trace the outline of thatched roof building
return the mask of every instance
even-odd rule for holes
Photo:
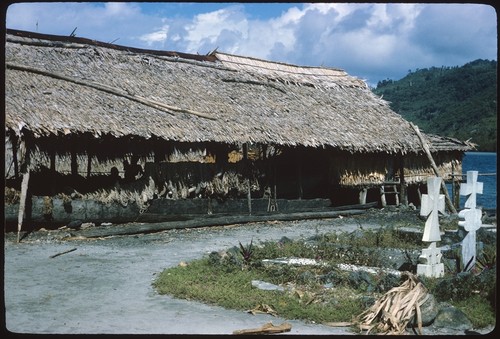
[[[135,136],[147,139],[152,137],[181,142],[261,143],[291,146],[332,147],[351,152],[371,152],[404,153],[421,151],[420,142],[408,123],[390,109],[388,103],[375,96],[364,82],[336,69],[297,66],[219,53],[207,56],[179,55],[173,52],[143,51],[106,44],[79,38],[52,36],[9,30],[7,35],[6,52],[6,128],[18,134],[24,129],[30,131],[36,136],[49,136],[87,133],[95,137],[110,135],[114,137]]]
[[[361,158],[369,153],[376,158],[381,154],[387,157],[423,155],[421,142],[408,122],[390,109],[389,104],[375,95],[364,82],[339,69],[299,66],[216,52],[206,55],[194,55],[174,52],[143,50],[115,45],[82,38],[48,35],[7,29],[5,56],[5,130],[10,141],[26,141],[31,153],[36,151],[49,155],[84,157],[101,162],[136,154],[156,156],[156,161],[164,161],[174,149],[226,146],[231,147],[258,145],[290,149],[322,149],[333,153],[335,157],[352,154]],[[462,154],[473,146],[469,143],[427,135],[432,153]],[[366,169],[371,164],[360,161],[353,165]],[[28,165],[33,169],[37,164],[33,160]],[[362,184],[363,180],[354,180],[353,184]]]

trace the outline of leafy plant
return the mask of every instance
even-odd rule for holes
[[[239,243],[240,249],[240,254],[242,255],[244,263],[248,265],[250,262],[252,258],[254,252],[253,247],[253,238],[250,243],[246,246],[243,246],[240,241]]]
[[[450,254],[450,255],[455,262],[455,274],[471,271],[477,274],[481,273],[482,271],[496,267],[496,246],[492,245],[487,245],[477,256],[476,261],[474,267],[471,267],[475,258],[471,258],[467,263],[462,263],[462,256],[460,247],[455,248]]]
[[[476,263],[476,270],[480,272],[486,270],[486,269],[490,269],[496,266],[496,247],[494,246],[486,246],[478,257]]]

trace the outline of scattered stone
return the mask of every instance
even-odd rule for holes
[[[369,274],[365,271],[351,271],[348,278],[349,279],[349,283],[350,285],[363,290],[367,292],[373,292],[375,289],[375,282],[372,275]]]
[[[91,222],[85,222],[87,223],[82,223],[81,226],[82,230],[83,229],[91,227],[95,227],[95,224]]]
[[[293,240],[285,236],[283,236],[279,241],[280,244],[285,244],[294,242],[293,241]]]
[[[319,262],[314,259],[302,258],[278,258],[276,259],[263,259],[262,262],[264,265],[277,264],[287,265],[300,266],[320,266],[325,264],[320,262]]]
[[[239,266],[243,264],[240,252],[240,249],[235,246],[226,251],[224,250],[211,252],[208,257],[211,264],[214,265],[226,265],[227,268]]]
[[[370,267],[361,265],[343,264],[338,264],[337,267],[342,270],[349,271],[364,271],[368,273],[374,274],[378,274],[381,272],[383,272],[399,276],[401,275],[401,272],[396,270],[376,267]]]
[[[75,220],[68,223],[67,227],[71,229],[78,229],[82,226],[83,222],[80,220]]]
[[[471,322],[462,311],[452,306],[448,306],[440,309],[433,323],[434,327],[441,328],[445,328],[457,330],[469,330],[473,328],[473,326]]]
[[[281,286],[280,286],[270,283],[258,280],[252,280],[251,282],[252,286],[262,290],[275,291],[284,291],[285,289]]]

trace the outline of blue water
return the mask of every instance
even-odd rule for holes
[[[497,175],[483,176],[480,174],[491,173],[497,173],[497,154],[492,152],[466,152],[463,159],[462,170],[463,174],[465,174],[469,171],[479,171],[478,182],[483,182],[483,194],[477,194],[476,199],[477,206],[486,209],[497,209]],[[460,209],[463,209],[467,196],[460,196]],[[451,194],[451,185],[448,185],[450,196]],[[463,180],[467,180],[465,176]]]

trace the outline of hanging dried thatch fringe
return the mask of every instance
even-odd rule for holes
[[[376,333],[398,335],[403,334],[409,322],[416,316],[419,333],[422,334],[422,324],[420,307],[427,298],[428,292],[426,287],[420,282],[416,276],[408,272],[404,272],[409,278],[400,286],[392,289],[374,303],[375,304],[357,317],[357,322],[361,330],[367,330],[367,334],[375,328]]]
[[[6,64],[7,68],[39,74],[85,86],[89,87],[115,95],[123,97],[166,112],[172,115],[172,111],[177,112],[190,114],[209,119],[215,120],[217,119],[204,113],[198,112],[192,110],[179,108],[155,101],[138,96],[129,94],[115,88],[103,84],[74,78],[59,74],[27,66],[14,64],[7,62]]]

